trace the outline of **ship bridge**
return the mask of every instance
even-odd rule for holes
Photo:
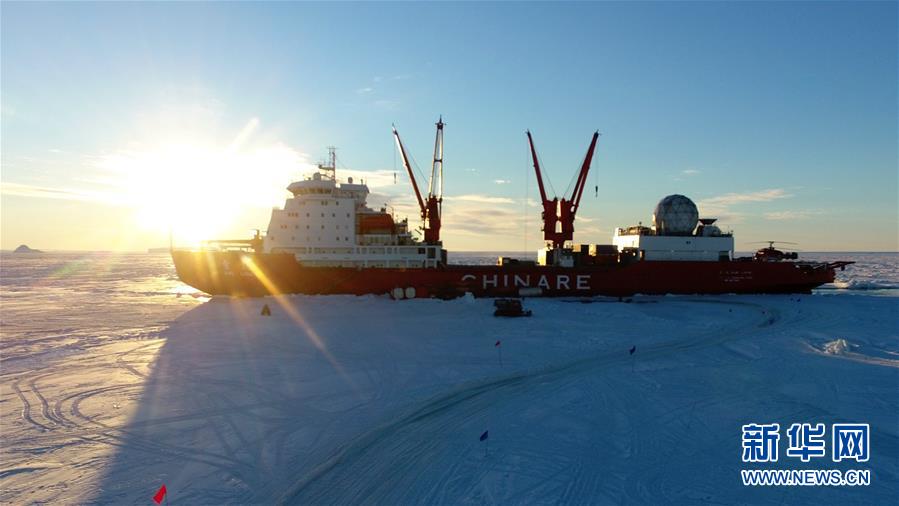
[[[409,230],[407,220],[397,220],[384,208],[376,210],[368,207],[367,198],[370,192],[363,179],[357,183],[350,177],[339,183],[334,170],[335,159],[332,150],[329,164],[319,164],[318,171],[306,179],[290,183],[287,187],[292,196],[286,200],[283,208],[274,208],[263,245],[265,252],[293,254],[300,263],[308,266],[406,268],[437,267],[446,263],[446,254],[441,245],[424,244],[414,238]]]

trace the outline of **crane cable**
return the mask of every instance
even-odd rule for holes
[[[528,251],[528,203],[529,181],[529,163],[530,153],[528,147],[525,145],[525,159],[524,168],[525,190],[523,207],[524,205],[524,225],[523,229],[524,235],[524,252]]]
[[[547,169],[543,162],[540,154],[538,149],[534,145],[534,151],[537,156],[537,161],[541,169],[541,177],[548,185],[552,191],[554,199],[558,197],[558,196],[549,176]]]

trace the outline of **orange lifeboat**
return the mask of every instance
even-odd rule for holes
[[[372,213],[368,214],[359,214],[359,234],[391,234],[395,233],[395,225],[392,215],[385,213]]]

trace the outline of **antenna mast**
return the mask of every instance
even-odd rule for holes
[[[332,181],[336,181],[336,146],[328,146],[328,159],[326,162],[322,162],[318,164],[319,170],[323,173],[325,177],[331,179]]]

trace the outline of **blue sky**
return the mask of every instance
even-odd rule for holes
[[[389,126],[395,122],[423,171],[428,170],[436,117],[442,113],[446,122],[445,242],[450,250],[537,248],[539,210],[526,201],[537,196],[523,130],[530,128],[555,189],[562,193],[580,162],[594,129],[603,132],[576,228],[578,242],[609,242],[614,227],[650,221],[655,202],[668,193],[684,193],[698,202],[703,215],[718,215],[746,250],[750,241],[774,239],[797,241],[807,250],[897,250],[897,3],[497,3],[493,4],[321,3],[48,3],[5,3],[2,7],[0,110],[2,114],[2,248],[24,244],[51,249],[138,249],[166,244],[165,220],[187,241],[196,239],[178,226],[214,214],[228,222],[190,230],[233,236],[267,224],[270,204],[283,200],[288,179],[297,177],[333,143],[347,174],[367,171],[377,198],[414,217],[411,192],[395,157]],[[241,151],[242,156],[218,172],[206,153]],[[171,160],[185,149],[205,172]]]

